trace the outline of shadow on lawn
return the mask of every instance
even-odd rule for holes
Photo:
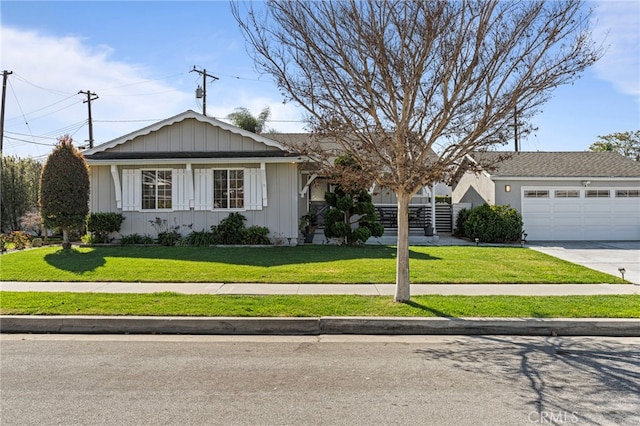
[[[104,264],[106,258],[157,259],[176,260],[199,262],[208,262],[266,267],[310,263],[318,263],[361,259],[374,260],[385,260],[396,259],[396,249],[392,247],[378,247],[374,246],[358,247],[328,246],[300,247],[266,247],[262,248],[248,247],[210,247],[206,248],[192,247],[162,247],[158,246],[142,247],[113,247],[95,247],[85,253],[73,250],[65,255],[62,251],[45,256],[45,260],[50,264],[58,268],[75,272],[83,272]],[[424,253],[410,250],[410,258],[414,260],[437,260],[440,258]]]
[[[439,310],[434,309],[428,306],[411,300],[412,301],[404,302],[406,305],[419,310],[432,313],[433,314],[438,317],[452,317],[452,315]]]
[[[106,263],[105,258],[92,252],[84,253],[74,249],[68,250],[61,249],[55,252],[45,255],[44,259],[47,263],[55,268],[79,274],[95,270]]]

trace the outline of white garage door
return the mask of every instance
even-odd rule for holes
[[[522,189],[522,208],[524,231],[528,234],[527,239],[532,241],[608,240],[640,240],[640,190],[634,189],[596,188],[526,188]]]

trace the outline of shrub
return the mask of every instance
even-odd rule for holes
[[[221,221],[219,225],[210,227],[216,244],[231,245],[254,244],[270,244],[270,240],[268,239],[269,229],[265,227],[253,226],[246,228],[244,224],[246,217],[239,213],[229,213],[229,216]]]
[[[157,217],[153,220],[149,220],[149,222],[156,231],[158,236],[157,241],[160,245],[167,246],[174,246],[183,238],[179,231],[181,227],[191,228],[193,225],[178,225],[174,217],[174,224],[170,226],[167,219]]]
[[[146,244],[154,244],[154,240],[151,236],[147,235],[142,236],[136,233],[130,235],[122,236],[120,242],[121,245],[125,245]]]
[[[461,236],[465,236],[464,229],[464,224],[467,220],[469,216],[470,210],[471,209],[462,208],[459,212],[457,217],[455,230],[455,234]]]
[[[2,251],[6,251],[9,245],[13,245],[13,248],[17,250],[21,250],[27,247],[30,243],[30,236],[22,231],[14,231],[7,235],[3,234],[0,239],[2,246]]]
[[[378,222],[375,210],[370,194],[364,190],[347,193],[338,185],[333,192],[329,192],[325,194],[325,199],[330,207],[325,211],[324,218],[324,233],[327,238],[343,238],[343,243],[349,245],[354,245],[364,243],[372,236],[379,237],[383,234],[384,230],[383,226]]]
[[[174,246],[181,240],[182,236],[178,231],[173,230],[171,231],[163,232],[159,233],[157,238],[158,244],[165,246]]]
[[[218,226],[211,226],[212,231],[215,235],[217,244],[233,245],[244,244],[245,229],[244,221],[246,221],[246,217],[239,213],[230,213],[228,217],[222,220]]]
[[[185,239],[184,243],[188,246],[205,247],[216,244],[215,238],[215,234],[212,232],[203,231],[195,231],[189,234]]]
[[[514,209],[509,206],[485,204],[474,208],[470,211],[467,219],[463,224],[464,235],[469,238],[479,238],[479,241],[495,243],[517,241],[521,239],[523,225],[522,216]]]
[[[254,225],[246,229],[244,241],[245,244],[254,245],[266,245],[270,244],[270,239],[268,238],[269,230],[267,227],[262,227]]]
[[[91,242],[100,243],[106,243],[110,242],[108,235],[111,233],[120,231],[122,223],[125,218],[122,214],[110,212],[100,212],[96,213],[91,213],[87,216],[86,221],[87,231],[93,233],[93,238]]]

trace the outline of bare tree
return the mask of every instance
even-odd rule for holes
[[[362,168],[362,176],[394,191],[398,201],[398,239],[395,301],[404,302],[410,299],[408,229],[408,203],[422,186],[441,181],[473,150],[486,150],[510,140],[513,130],[509,125],[516,110],[520,121],[527,122],[558,85],[570,82],[603,54],[590,40],[589,13],[579,0],[559,1],[435,1],[366,0],[306,2],[273,0],[264,5],[232,4],[232,11],[245,37],[258,69],[272,75],[287,101],[294,101],[305,109],[313,134],[337,141],[339,152],[351,154]],[[312,144],[316,160],[330,158],[322,144]]]

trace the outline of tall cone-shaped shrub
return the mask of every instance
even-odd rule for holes
[[[39,202],[42,218],[46,227],[51,228],[57,227],[61,228],[63,235],[63,248],[68,249],[72,246],[69,239],[69,230],[75,227],[81,226],[89,210],[88,206],[89,198],[89,174],[88,167],[81,153],[73,146],[72,139],[69,135],[62,136],[53,151],[49,156],[43,168],[40,180],[40,193]]]

